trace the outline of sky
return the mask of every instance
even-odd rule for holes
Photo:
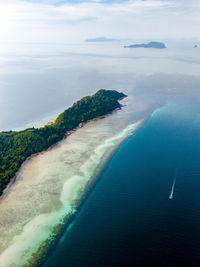
[[[125,39],[150,39],[185,38],[189,39],[194,38],[199,39],[200,13],[200,0],[131,0],[127,1],[123,0],[87,0],[89,1],[81,0],[0,0],[0,29],[1,43],[26,42],[37,42],[35,43],[45,42],[70,43],[79,42],[89,38],[93,38],[103,36],[110,38]]]

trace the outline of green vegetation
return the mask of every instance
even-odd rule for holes
[[[63,138],[66,132],[76,128],[79,124],[98,117],[107,114],[120,107],[118,100],[121,98],[125,97],[125,95],[116,91],[104,90],[102,89],[92,96],[87,96],[78,101],[58,116],[55,122],[42,128],[30,128],[23,131],[16,132],[12,131],[0,133],[0,196],[4,189],[26,159],[32,154],[43,151]]]

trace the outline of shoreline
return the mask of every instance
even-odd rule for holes
[[[140,124],[135,127],[135,124],[132,125],[133,129],[130,128],[122,130],[121,132],[107,139],[108,145],[105,146],[105,143],[98,145],[95,149],[103,148],[99,160],[96,159],[97,163],[95,167],[84,183],[83,186],[76,184],[78,195],[70,200],[71,206],[70,211],[60,215],[60,219],[52,225],[50,233],[46,239],[39,243],[39,247],[31,253],[29,257],[25,260],[24,264],[16,264],[13,266],[42,266],[43,262],[47,259],[48,255],[48,251],[54,248],[54,247],[60,239],[61,235],[62,236],[79,209],[87,198],[89,193],[95,185],[104,168],[114,153],[119,147],[131,134],[137,130],[139,125],[141,125],[141,121]],[[12,252],[14,248],[8,247],[9,250],[4,251],[4,257],[8,257],[8,253]],[[29,229],[33,219],[24,227]],[[18,254],[19,258],[20,256],[19,252],[13,257],[13,261]],[[2,266],[8,266],[3,264],[2,259],[0,259],[0,263],[2,262]],[[23,233],[24,237],[26,236],[26,229]],[[111,143],[115,140],[118,143]],[[23,183],[21,186],[23,191]],[[95,123],[92,127],[94,128]],[[46,256],[44,260],[45,254]],[[128,131],[131,130],[131,132]]]
[[[43,244],[40,249],[42,254],[41,257],[37,255],[38,261],[32,263],[32,265],[29,261],[28,265],[24,265],[21,267],[40,267],[44,266],[44,265],[48,259],[48,257],[63,237],[68,229],[68,228],[82,208],[85,202],[89,196],[93,189],[99,181],[99,179],[101,176],[104,170],[109,163],[109,162],[120,147],[133,135],[141,128],[148,119],[148,117],[140,122],[140,125],[130,134],[123,139],[116,145],[110,150],[106,151],[99,165],[97,166],[93,175],[86,186],[83,194],[76,204],[77,204],[77,208],[75,212],[69,216],[63,224],[61,223],[60,227],[56,227],[54,239],[52,241],[51,236],[47,242],[48,243]]]
[[[81,128],[90,122],[95,121],[106,118],[107,117],[111,115],[115,112],[122,109],[122,108],[126,106],[120,103],[121,107],[119,108],[117,108],[111,112],[105,115],[102,115],[92,119],[85,122],[80,123],[78,126],[71,130],[66,132],[63,138],[59,141],[53,144],[48,148],[41,151],[33,154],[28,157],[22,164],[19,169],[15,174],[14,176],[7,185],[3,192],[0,196],[0,202],[1,204],[2,200],[6,198],[10,193],[13,185],[19,181],[21,179],[17,179],[17,178],[19,174],[28,163],[35,157],[48,151],[52,149],[57,145],[68,137],[72,134],[76,132],[79,128]],[[37,126],[34,127],[37,129],[39,129],[52,124],[55,122],[57,117],[55,117],[45,122],[40,124]],[[125,96],[121,98],[118,100],[119,102],[128,97],[126,94]]]
[[[118,92],[114,90],[109,90],[101,89],[91,96],[84,97],[76,102],[71,106],[58,115],[54,123],[47,122],[48,126],[36,128],[28,128],[22,131],[16,131],[0,132],[3,146],[1,153],[1,166],[2,171],[0,177],[0,195],[2,195],[3,191],[19,169],[24,161],[33,154],[43,151],[59,141],[61,141],[67,132],[75,129],[83,123],[103,115],[107,115],[118,108],[122,108],[118,100],[124,98],[125,96],[122,92]]]
[[[0,217],[4,222],[4,203],[7,208],[12,204],[18,212],[17,216],[20,216],[19,223],[23,222],[23,227],[17,235],[17,239],[13,238],[12,227],[11,229],[11,237],[6,233],[1,237],[7,241],[1,249],[0,262],[2,266],[8,266],[11,262],[15,266],[41,266],[47,259],[49,254],[65,233],[76,215],[79,211],[104,170],[112,157],[119,148],[126,140],[140,129],[148,118],[149,114],[139,119],[123,122],[123,118],[126,118],[127,111],[125,108],[124,112],[114,112],[113,116],[107,115],[87,122],[73,130],[67,133],[67,139],[66,137],[46,150],[33,155],[25,161],[18,174],[16,179],[9,188],[8,193],[4,198],[5,202],[0,201],[0,213],[3,213]],[[25,213],[30,204],[31,210],[36,208],[37,213],[21,219],[21,212]],[[25,248],[36,241],[36,246],[29,251]],[[52,174],[59,175],[55,185],[52,179]],[[11,221],[15,218],[13,213],[5,219]],[[22,203],[24,196],[28,196],[26,206]],[[45,229],[47,229],[46,237],[40,237],[40,233],[42,234]],[[42,205],[48,209],[48,211],[41,210]],[[22,205],[19,210],[18,200]],[[28,186],[31,191],[27,194]],[[12,222],[14,227],[17,222]],[[35,199],[35,193],[39,198]],[[40,184],[44,186],[38,188]],[[29,196],[33,194],[34,198]]]
[[[97,121],[105,118],[109,116],[114,112],[121,109],[122,108],[117,108],[117,109],[106,115],[103,115],[87,121],[88,122],[81,123],[75,128],[71,130],[66,132],[62,140],[59,141],[54,144],[53,144],[48,148],[44,150],[33,154],[28,157],[22,164],[19,169],[15,174],[15,175],[10,181],[6,187],[3,191],[2,195],[0,195],[0,204],[12,191],[12,186],[16,184],[16,183],[20,181],[21,177],[18,177],[18,176],[23,170],[30,162],[30,161],[36,157],[45,153],[46,152],[51,150],[61,142],[64,140],[66,140],[69,136],[73,134],[79,129],[83,127],[89,123],[93,121]],[[44,125],[40,127],[37,127],[38,129],[47,126],[45,125],[49,125],[54,122],[49,121]],[[56,120],[55,118],[54,121]]]

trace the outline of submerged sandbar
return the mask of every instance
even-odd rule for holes
[[[141,125],[144,111],[141,116],[136,115],[137,105],[134,110],[129,110],[128,100],[124,100],[127,106],[111,115],[103,119],[99,119],[89,122],[82,127],[47,151],[41,153],[27,160],[16,176],[16,182],[10,187],[9,192],[0,203],[0,267],[15,266],[23,266],[28,263],[31,267],[30,260],[33,264],[32,257],[37,260],[36,255],[41,248],[49,238],[53,238],[55,232],[55,228],[66,221],[76,210],[82,198],[102,165],[121,142],[130,135]],[[144,114],[149,114],[149,110]],[[132,118],[130,123],[130,116]]]
[[[59,115],[54,122],[41,128],[30,128],[20,131],[9,131],[0,133],[0,196],[7,185],[19,169],[24,161],[33,154],[46,150],[54,144],[63,139],[66,133],[76,128],[80,123],[84,123],[90,120],[110,113],[121,106],[118,100],[124,98],[126,95],[113,90],[100,89],[98,92],[91,96],[87,96],[76,102],[74,104]]]

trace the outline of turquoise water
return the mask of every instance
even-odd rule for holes
[[[102,173],[100,178],[66,231],[44,265],[45,267],[58,266],[147,266],[199,266],[200,256],[200,124],[200,109],[198,105],[171,103],[153,113],[151,117],[139,131],[125,142],[114,155]],[[172,188],[174,182],[173,195]]]

